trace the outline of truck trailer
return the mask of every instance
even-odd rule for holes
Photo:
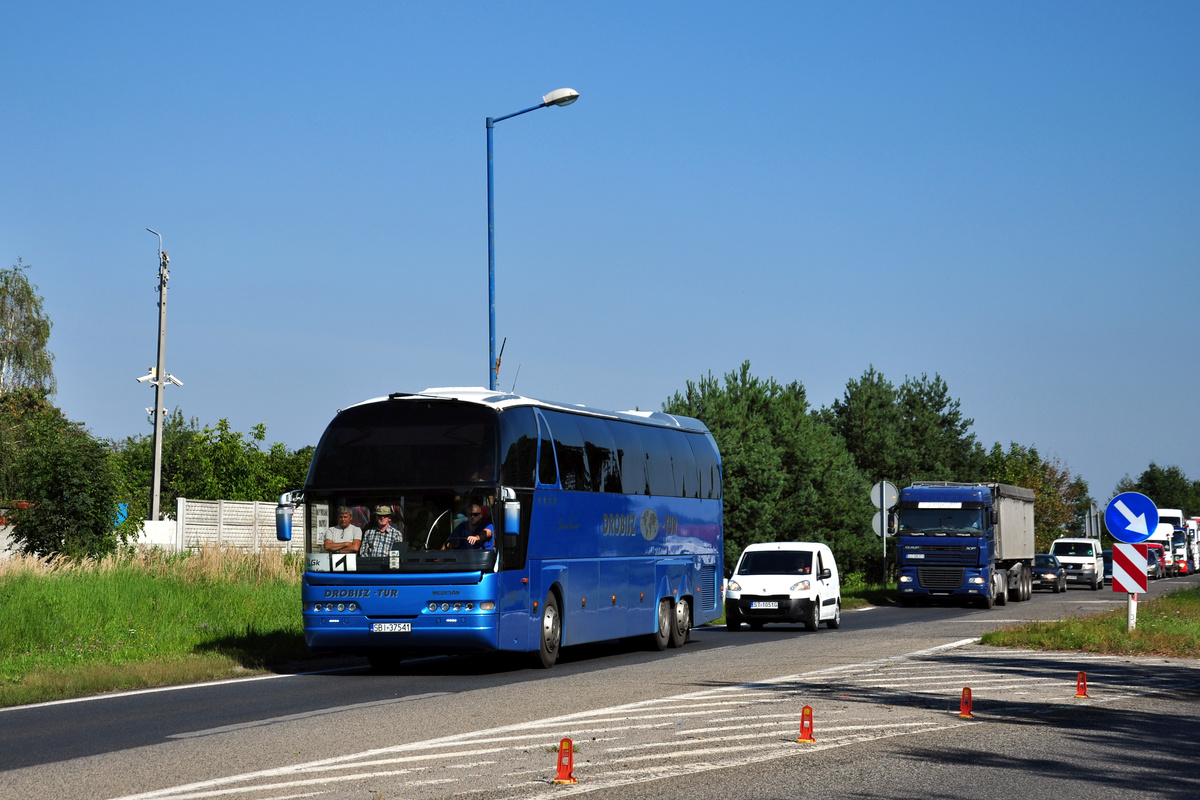
[[[917,482],[901,490],[896,515],[896,538],[900,604],[912,605],[920,598],[958,599],[987,608],[1010,601],[1028,600],[1032,594],[1032,561],[1035,551],[1033,490],[996,483]]]

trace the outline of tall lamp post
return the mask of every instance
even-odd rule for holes
[[[159,240],[159,312],[157,366],[150,369],[147,375],[137,378],[137,382],[150,382],[155,388],[155,405],[153,409],[154,425],[154,450],[151,507],[150,520],[155,521],[159,520],[162,462],[163,416],[165,412],[164,395],[165,386],[168,382],[180,386],[184,385],[177,378],[165,372],[165,352],[168,270],[169,258],[168,253],[162,249],[162,235],[148,227],[146,230],[157,236]]]
[[[496,354],[494,239],[493,149],[493,128],[495,123],[545,107],[570,105],[578,99],[579,93],[569,88],[562,88],[545,95],[541,104],[505,116],[486,118],[487,140],[487,189],[488,211],[488,269],[489,293],[489,389],[495,391],[497,387],[499,364]]]

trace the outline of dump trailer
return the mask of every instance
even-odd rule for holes
[[[895,518],[899,595],[902,605],[911,605],[923,598],[958,599],[987,608],[1013,601],[1028,600],[1032,594],[1032,561],[1034,554],[1034,492],[1029,489],[996,483],[917,482],[901,490]]]

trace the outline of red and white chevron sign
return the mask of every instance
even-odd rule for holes
[[[1112,587],[1115,592],[1136,593],[1143,593],[1147,591],[1147,545],[1141,544],[1114,543],[1112,554]]]

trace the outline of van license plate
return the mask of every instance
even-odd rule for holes
[[[778,601],[751,601],[751,609],[778,609]]]
[[[370,632],[375,633],[406,633],[411,632],[411,623],[407,622],[384,622],[382,623],[371,623],[370,628]]]

